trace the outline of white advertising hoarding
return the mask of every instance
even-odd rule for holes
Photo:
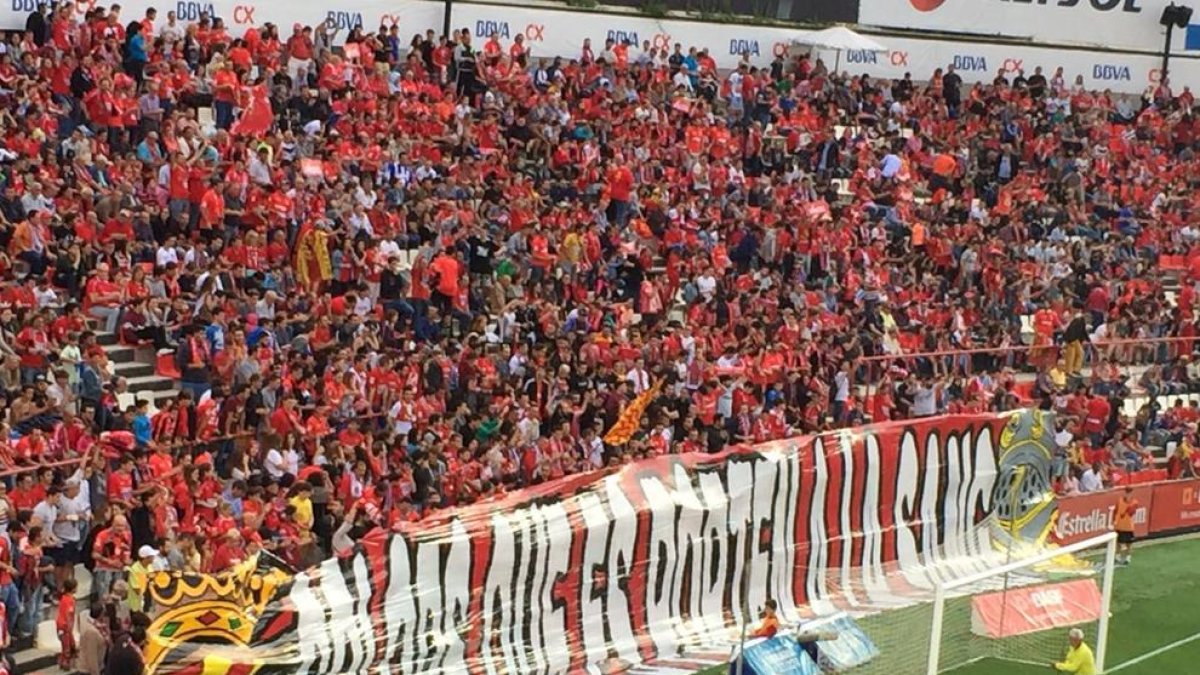
[[[1074,44],[1113,48],[1161,52],[1165,37],[1165,29],[1159,22],[1163,9],[1174,0],[860,0],[859,23],[864,26],[925,30],[1023,38],[1046,44]],[[1175,48],[1183,45],[1183,30],[1175,30]],[[1200,8],[1200,2],[1191,3],[1187,0],[1177,0],[1181,4]],[[1200,13],[1194,19],[1200,22]]]
[[[520,33],[536,58],[557,56],[578,58],[584,39],[591,39],[594,51],[600,52],[606,39],[628,40],[640,47],[648,41],[654,48],[681,46],[707,48],[720,68],[732,68],[746,51],[755,65],[766,66],[778,55],[794,57],[807,49],[792,42],[806,31],[771,26],[720,24],[678,20],[662,20],[638,15],[552,10],[457,2],[453,4],[453,28],[468,28],[480,47],[494,31],[506,47]],[[871,35],[889,49],[885,52],[818,52],[831,69],[837,63],[844,72],[896,79],[909,72],[918,81],[928,80],[934,70],[953,64],[966,82],[991,81],[1001,69],[1010,77],[1022,70],[1029,74],[1040,65],[1049,77],[1060,65],[1069,84],[1080,74],[1087,88],[1137,94],[1159,80],[1160,61],[1156,56],[1081,50],[1068,50],[1026,45],[998,45],[883,35]],[[143,16],[147,7],[157,7],[161,21],[168,10],[176,12],[181,21],[194,21],[203,13],[224,18],[232,35],[239,36],[248,28],[273,21],[286,36],[295,22],[311,25],[330,19],[345,36],[347,29],[358,24],[368,30],[397,24],[403,41],[430,28],[441,33],[444,3],[426,0],[338,0],[334,3],[315,0],[268,1],[230,0],[161,2],[156,0],[121,0],[123,21]],[[1173,58],[1171,81],[1177,87],[1200,82],[1200,59]],[[28,13],[21,4],[37,0],[0,0],[0,28],[23,27]],[[1000,0],[945,0],[946,4],[963,2],[1011,4]],[[889,3],[893,0],[863,0],[864,7],[879,2]],[[1148,6],[1153,0],[1135,0]],[[894,0],[907,5],[911,0]]]

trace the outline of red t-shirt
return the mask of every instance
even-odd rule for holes
[[[107,529],[96,535],[93,546],[93,556],[96,561],[96,567],[100,569],[120,570],[130,563],[132,543],[131,533],[127,530],[121,536],[111,529]],[[110,559],[116,563],[115,567],[105,564],[101,559]]]
[[[107,480],[107,492],[110,498],[127,502],[133,499],[133,483],[132,476],[118,471],[113,471],[109,476]]]
[[[1107,400],[1098,396],[1093,398],[1086,404],[1087,416],[1084,423],[1084,433],[1099,433],[1103,431],[1107,424],[1111,411],[1111,407]]]

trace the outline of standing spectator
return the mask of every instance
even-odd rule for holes
[[[126,30],[127,40],[125,47],[124,67],[127,74],[133,79],[137,86],[141,86],[144,76],[144,70],[148,61],[146,38],[142,26],[139,22],[131,22]]]
[[[116,580],[120,578],[131,558],[131,537],[125,517],[119,515],[113,517],[111,525],[97,533],[94,541],[92,557],[94,562],[93,579],[93,595],[101,595],[108,593]]]
[[[79,641],[78,654],[75,664],[76,671],[85,675],[104,675],[107,658],[108,644],[105,635],[100,626],[106,619],[103,605],[99,603],[91,603],[88,614],[79,620]]]
[[[1087,327],[1087,320],[1081,308],[1076,310],[1063,335],[1063,339],[1065,343],[1064,364],[1067,376],[1074,377],[1080,376],[1084,362],[1084,344],[1089,338]]]
[[[175,356],[177,364],[182,374],[181,385],[184,391],[190,393],[194,401],[199,399],[210,390],[210,344],[199,327],[193,324],[189,324],[184,328],[182,337]]]
[[[68,579],[73,579],[75,566],[80,560],[79,553],[83,535],[82,526],[91,520],[90,503],[82,489],[80,480],[73,477],[66,482],[58,503],[58,516],[51,530],[57,544],[52,554],[54,558],[56,587],[61,588]],[[84,461],[88,461],[86,455]]]
[[[59,598],[55,624],[60,643],[60,651],[58,662],[60,668],[67,671],[71,671],[78,652],[75,636],[76,614],[76,601],[75,594],[77,587],[77,583],[74,578],[65,580],[59,587],[62,591]]]
[[[21,549],[21,597],[22,609],[21,620],[18,625],[19,635],[32,636],[36,634],[37,627],[42,618],[45,587],[42,576],[53,570],[53,562],[44,556],[44,531],[41,525],[33,525],[29,529]]]
[[[117,635],[108,651],[106,659],[106,673],[120,673],[124,675],[145,675],[145,664],[142,651],[146,642],[146,628],[139,625],[133,625],[128,632]]]
[[[20,573],[16,567],[14,560],[12,539],[6,534],[0,537],[0,602],[4,609],[5,623],[0,628],[6,637],[16,633],[21,606],[20,595],[17,584]]]
[[[287,56],[287,73],[298,88],[307,88],[307,77],[314,72],[313,64],[314,46],[311,34],[311,29],[296,22],[293,27],[293,33],[286,43],[285,51]],[[331,16],[327,23],[334,22]]]

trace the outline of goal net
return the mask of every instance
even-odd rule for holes
[[[1115,534],[1111,533],[1017,559],[987,571],[937,586],[932,607],[927,675],[949,672],[986,659],[1042,666],[1065,659],[1070,629],[1079,628],[1094,654],[1098,673],[1103,671],[1116,545]]]

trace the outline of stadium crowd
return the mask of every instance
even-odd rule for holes
[[[1197,137],[1192,93],[1160,84],[1139,100],[1087,90],[1057,74],[1000,73],[991,84],[967,85],[953,69],[890,82],[835,72],[810,55],[720,73],[702,44],[660,51],[628,44],[584,44],[576,58],[534,58],[523,42],[475,44],[468,30],[403,38],[394,27],[338,33],[326,25],[254,28],[232,37],[217,16],[184,25],[171,13],[128,17],[115,5],[78,16],[72,6],[40,8],[0,52],[0,275],[0,377],[7,395],[0,466],[19,470],[0,491],[0,595],[12,633],[30,633],[58,594],[60,632],[72,633],[75,562],[93,570],[95,633],[75,664],[88,673],[96,646],[136,620],[149,569],[222,572],[263,548],[296,568],[348,550],[356,536],[528,485],[661,453],[704,451],[866,422],[1037,405],[1060,410],[1064,489],[1074,491],[1085,468],[1137,470],[1150,462],[1145,446],[1178,440],[1172,475],[1191,473],[1197,407],[1120,415],[1130,392],[1189,393],[1200,376],[1190,360],[1195,334]],[[162,367],[180,380],[178,397],[121,407],[129,383],[116,377],[101,338],[114,332],[121,342],[171,353]],[[644,394],[645,411],[620,444],[604,441],[632,400]],[[1146,363],[1143,376],[1129,378],[1129,363]]]

